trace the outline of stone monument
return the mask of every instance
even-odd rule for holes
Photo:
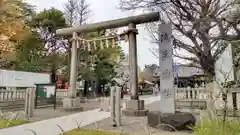
[[[172,28],[171,24],[163,24],[159,25],[159,53],[160,75],[160,99],[161,97],[160,103],[158,107],[155,107],[159,110],[152,111],[148,113],[148,125],[154,128],[158,127],[159,125],[164,124],[163,129],[166,130],[174,131],[175,129],[179,130],[184,129],[188,129],[189,124],[190,125],[194,125],[196,121],[196,120],[192,114],[190,113],[175,112],[175,99],[174,78],[173,68],[172,47]]]
[[[164,25],[159,25],[159,55],[160,75],[160,93],[161,101],[159,106],[162,113],[170,113],[174,114],[175,112],[175,105],[174,78],[173,66],[173,62],[172,53],[173,55],[172,48],[172,40],[171,42],[172,34],[172,29],[171,24],[162,24]]]

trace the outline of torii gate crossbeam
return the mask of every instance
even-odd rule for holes
[[[152,22],[158,21],[160,17],[159,12],[154,12],[150,13],[141,15],[124,18],[118,19],[102,22],[90,24],[87,24],[79,26],[67,28],[59,29],[56,32],[57,35],[70,35],[74,32],[82,32],[80,33],[87,32],[91,32],[103,29],[109,29],[121,27],[129,25],[131,23],[136,24],[134,25],[140,24]]]

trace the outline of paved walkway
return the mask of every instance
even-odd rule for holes
[[[34,131],[37,135],[58,135],[63,132],[61,130],[57,125],[58,125],[63,128],[64,131],[69,131],[78,127],[79,124],[76,123],[81,123],[80,126],[83,127],[87,125],[91,124],[97,121],[103,120],[110,117],[110,112],[102,112],[98,111],[101,109],[96,109],[94,110],[88,111],[66,116],[50,119],[37,122],[29,124],[22,125],[10,128],[0,130],[0,135],[32,135],[34,134],[30,130]],[[155,102],[160,100],[160,97],[152,96],[143,96],[139,98],[145,100],[145,104],[147,105]]]

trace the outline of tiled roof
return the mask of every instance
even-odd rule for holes
[[[175,75],[176,77],[178,73],[178,77],[190,77],[196,75],[202,75],[204,74],[203,70],[195,67],[189,67],[181,65],[176,65],[175,69],[176,71],[175,70]],[[159,68],[155,68],[153,72],[153,76],[159,76],[160,74],[160,68],[158,67]]]
[[[178,74],[178,76],[181,77],[188,77],[196,75],[203,75],[204,74],[203,70],[195,67],[190,67],[179,65],[177,65],[175,69],[176,70],[175,74],[175,76],[177,72]]]

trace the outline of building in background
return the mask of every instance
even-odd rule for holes
[[[40,73],[26,72],[22,71],[6,70],[0,70],[0,85],[1,89],[18,89],[30,87],[35,87],[35,84],[46,84],[51,83],[50,76],[52,75],[45,73]]]
[[[175,85],[176,85],[180,88],[186,87],[190,87],[189,86],[193,88],[194,87],[205,87],[205,81],[204,74],[203,70],[195,67],[188,67],[184,65],[175,65],[174,69],[175,69],[174,73],[175,79]]]
[[[176,64],[178,65],[174,65],[174,69],[175,85],[177,85],[179,87],[186,87],[190,86],[191,87],[197,87],[195,86],[201,87],[205,87],[205,83],[204,74],[203,70],[198,68],[192,67],[187,67],[186,65]],[[152,65],[146,65],[143,71],[143,80],[147,80],[147,81],[156,83],[160,83],[160,68],[159,66],[155,64],[150,64]]]

